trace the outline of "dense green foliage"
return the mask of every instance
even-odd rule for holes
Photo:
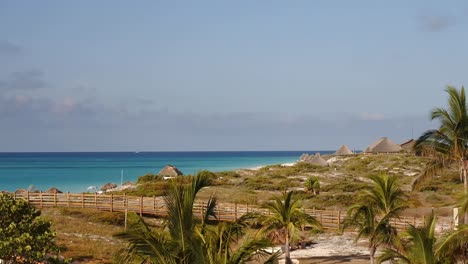
[[[8,263],[36,263],[40,261],[51,263],[56,263],[61,262],[56,258],[49,255],[58,252],[58,247],[54,242],[55,234],[51,230],[51,224],[40,217],[41,212],[37,210],[31,205],[23,200],[15,200],[9,195],[0,193],[0,258],[4,260]]]

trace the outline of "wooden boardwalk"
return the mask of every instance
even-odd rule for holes
[[[165,205],[162,197],[151,197],[104,194],[94,194],[52,193],[30,192],[21,192],[13,194],[16,199],[23,199],[28,201],[33,205],[39,208],[50,207],[87,208],[113,212],[124,212],[125,210],[141,215],[165,216],[166,212]],[[245,214],[253,212],[264,214],[270,214],[270,211],[255,205],[231,203],[219,203],[216,208],[215,212],[217,221],[235,221]],[[322,225],[327,230],[339,230],[345,218],[345,213],[339,211],[304,209],[304,212],[315,217]],[[392,220],[392,223],[397,229],[402,230],[406,228],[408,224],[420,226],[424,223],[424,217],[401,217]],[[200,217],[205,210],[206,202],[198,200],[194,205],[194,213],[196,217]],[[445,229],[452,229],[451,223]]]

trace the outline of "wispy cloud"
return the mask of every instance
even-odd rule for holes
[[[442,15],[439,14],[428,13],[421,15],[418,18],[420,28],[425,31],[430,32],[438,32],[443,31],[454,25],[456,22],[456,17],[454,16]]]
[[[18,55],[22,53],[22,48],[19,46],[11,43],[7,41],[0,41],[0,55]]]
[[[34,90],[43,88],[47,87],[47,83],[44,79],[44,73],[39,70],[29,70],[27,71],[21,71],[12,73],[4,80],[0,80],[0,90]]]

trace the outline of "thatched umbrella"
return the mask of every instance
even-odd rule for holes
[[[178,169],[174,166],[172,165],[168,165],[164,167],[159,173],[160,176],[169,176],[171,177],[180,176],[184,174]]]
[[[365,153],[394,153],[399,152],[403,150],[401,146],[395,143],[386,137],[382,137],[364,150]]]
[[[408,140],[400,144],[401,147],[407,152],[412,152],[415,150],[413,149],[416,142],[414,139],[409,139],[411,140]]]
[[[338,155],[351,155],[354,153],[345,145],[343,145],[333,154]]]
[[[58,189],[54,187],[53,187],[49,189],[45,192],[48,193],[64,193]]]
[[[116,188],[117,186],[117,184],[113,183],[107,183],[100,188],[102,189],[100,190],[105,191]]]
[[[320,153],[317,153],[313,156],[308,155],[310,156],[305,160],[305,162],[316,165],[321,166],[327,166],[329,165],[327,161],[323,159],[320,155]]]
[[[299,161],[305,161],[309,156],[309,154],[305,153],[304,153],[300,156]]]

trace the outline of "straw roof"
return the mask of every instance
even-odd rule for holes
[[[49,188],[46,192],[47,193],[63,193],[63,192],[56,188],[54,187]]]
[[[412,152],[415,144],[417,142],[413,139],[409,139],[411,140],[408,140],[400,144],[400,145],[404,150],[408,152]]]
[[[178,169],[174,166],[170,165],[168,165],[164,167],[159,173],[160,176],[179,176],[184,174]]]
[[[106,185],[101,186],[101,190],[104,191],[105,191],[116,188],[117,186],[117,184],[109,182],[109,183],[104,184]]]
[[[354,153],[345,145],[343,145],[333,154],[338,155],[351,155]]]
[[[399,152],[403,150],[401,146],[395,143],[386,137],[382,137],[364,150],[365,153],[390,153]]]
[[[320,153],[316,153],[314,156],[310,155],[303,161],[305,162],[316,165],[321,166],[327,166],[329,165],[327,161],[323,159],[320,155]]]

